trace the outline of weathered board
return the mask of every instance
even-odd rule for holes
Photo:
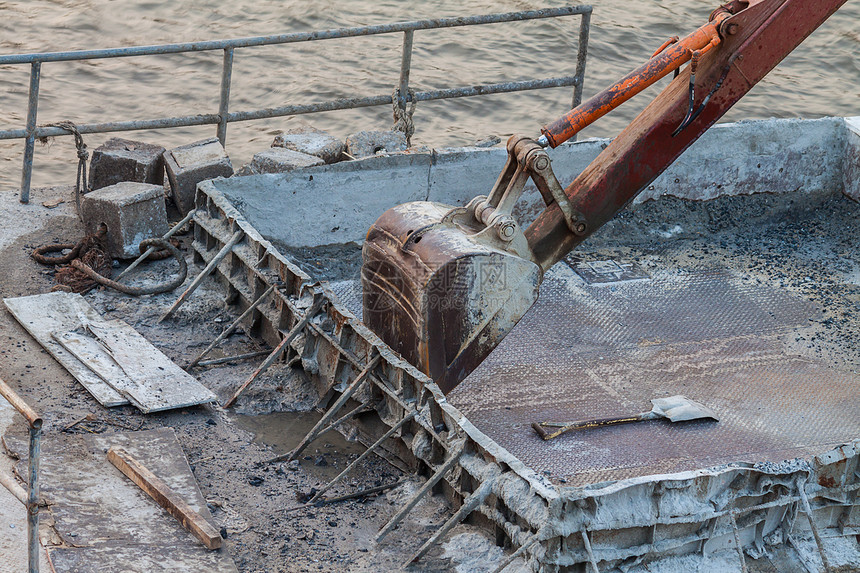
[[[52,333],[71,331],[81,327],[81,316],[88,320],[102,320],[101,316],[91,307],[81,295],[72,293],[55,292],[15,298],[4,298],[5,305],[18,322],[76,379],[88,390],[99,403],[106,407],[110,407],[128,404],[129,400],[106,382],[53,339]]]
[[[118,320],[91,322],[86,327],[97,339],[133,383],[127,394],[135,404],[145,413],[190,406],[217,401],[216,395],[179,367],[140,334],[127,324]]]
[[[44,495],[52,501],[51,514],[54,519],[54,529],[60,538],[72,542],[61,546],[49,546],[48,550],[56,570],[83,573],[118,571],[133,573],[236,573],[237,569],[225,547],[213,551],[206,548],[178,522],[108,461],[106,452],[113,447],[122,448],[152,471],[206,521],[215,524],[180,444],[171,428],[122,433],[73,435],[55,433],[44,437],[40,477]],[[8,440],[15,451],[26,458],[26,441]]]
[[[133,328],[121,320],[106,320],[88,304],[80,294],[58,292],[3,300],[18,321],[79,381],[106,407],[131,403],[145,413],[185,407],[216,401],[217,396],[174,363]]]
[[[135,384],[126,374],[106,350],[99,343],[97,339],[90,335],[77,330],[63,333],[54,332],[52,336],[60,345],[112,387],[118,391],[137,407],[146,413],[148,407],[135,399],[133,391]]]
[[[141,463],[122,448],[113,446],[108,452],[107,457],[111,463],[179,521],[183,527],[193,534],[209,549],[217,549],[221,547],[222,541],[219,531],[197,512],[188,505],[185,500]]]

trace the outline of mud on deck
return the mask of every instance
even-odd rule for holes
[[[548,273],[537,304],[481,367],[444,399],[433,383],[396,357],[362,326],[356,270],[328,251],[321,256],[308,249],[304,261],[287,259],[249,224],[212,185],[199,194],[195,249],[203,260],[212,256],[236,227],[246,231],[247,244],[218,269],[239,308],[246,307],[275,278],[285,285],[276,304],[262,307],[253,326],[272,342],[295,322],[310,293],[321,291],[300,268],[305,261],[337,261],[322,271],[334,280],[326,313],[310,321],[300,353],[325,410],[376,351],[383,357],[366,390],[356,396],[374,411],[355,420],[352,429],[369,444],[413,409],[420,413],[382,452],[399,466],[434,472],[446,458],[459,455],[458,466],[441,481],[454,501],[482,494],[477,513],[505,540],[525,552],[534,571],[582,571],[590,561],[609,568],[623,563],[632,567],[674,554],[679,558],[737,549],[736,538],[754,555],[791,540],[788,531],[810,532],[806,520],[795,519],[809,499],[816,525],[830,544],[860,532],[860,510],[857,504],[860,383],[860,251],[853,237],[860,206],[836,194],[753,195],[694,202],[665,198],[626,211]],[[683,394],[716,410],[722,421],[673,424],[658,421],[568,434],[544,443],[530,429],[531,421],[579,419],[648,411],[650,398]],[[603,283],[589,284],[576,270],[590,278],[603,276]],[[614,264],[635,272],[629,282]]]

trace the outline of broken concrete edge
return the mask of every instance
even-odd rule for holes
[[[446,494],[459,504],[482,483],[492,480],[496,505],[482,505],[476,509],[516,547],[529,544],[527,552],[531,567],[567,567],[590,559],[582,543],[582,532],[605,532],[630,544],[598,545],[592,548],[601,561],[618,563],[645,555],[665,556],[696,543],[700,553],[732,548],[734,530],[725,525],[735,509],[743,515],[739,525],[746,540],[764,522],[774,531],[786,521],[773,516],[796,505],[801,480],[807,484],[805,491],[822,508],[845,506],[849,487],[845,472],[860,456],[860,440],[820,453],[811,460],[798,459],[778,464],[749,464],[741,462],[687,472],[646,476],[577,487],[554,483],[534,471],[472,425],[462,413],[450,404],[432,381],[386,346],[322,284],[312,282],[264,239],[232,262],[218,267],[217,275],[239,308],[247,307],[272,277],[288,277],[292,283],[292,294],[278,291],[275,304],[261,309],[254,325],[270,343],[277,343],[285,330],[300,319],[299,303],[309,304],[313,294],[322,291],[331,304],[306,324],[302,349],[296,348],[323,409],[330,394],[343,387],[349,370],[338,365],[348,364],[357,373],[365,359],[378,351],[382,359],[370,380],[383,402],[375,410],[382,425],[364,426],[362,420],[350,420],[338,429],[345,433],[353,430],[367,447],[417,405],[422,414],[414,418],[419,427],[411,437],[403,431],[376,452],[402,469],[414,470],[426,464],[432,472],[461,443],[467,444],[454,469],[440,482]],[[211,256],[235,229],[244,229],[252,243],[262,238],[213,182],[198,188],[194,248],[202,261]],[[860,506],[848,505],[847,532],[860,515]],[[642,534],[660,525],[660,538],[642,543]],[[415,447],[420,432],[429,443],[426,448]],[[737,499],[754,499],[752,507],[735,505]],[[642,515],[631,520],[631,508],[642,509]],[[715,508],[711,502],[715,495],[721,505]],[[798,514],[787,511],[792,524]],[[816,485],[843,484],[832,489]]]
[[[842,177],[843,191],[845,195],[854,200],[860,202],[860,116],[844,118],[846,132],[844,160],[842,172]]]
[[[221,181],[218,186],[240,209],[255,214],[254,221],[263,225],[264,211],[271,211],[272,202],[283,202],[276,221],[261,231],[284,245],[297,248],[362,242],[368,228],[389,207],[409,201],[433,201],[461,207],[478,194],[488,194],[507,160],[505,148],[437,148],[427,153],[395,154],[296,170],[287,173],[252,176]],[[860,162],[860,133],[849,132],[850,118],[827,118],[811,120],[773,119],[715,125],[633,201],[639,203],[666,195],[691,200],[708,200],[725,195],[743,195],[763,192],[782,193],[815,189],[840,190],[860,196]],[[565,143],[549,152],[557,178],[566,187],[612,142],[606,138]],[[545,207],[541,196],[530,183],[514,211],[521,226],[526,227]],[[855,155],[843,151],[850,140]]]

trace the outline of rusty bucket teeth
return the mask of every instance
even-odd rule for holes
[[[484,239],[477,229],[469,229],[446,218],[452,207],[431,202],[415,202],[397,206],[385,212],[369,230],[363,249],[362,281],[364,322],[393,349],[437,382],[443,392],[447,393],[476,368],[515,325],[536,300],[542,276],[542,269],[530,260],[515,255]]]

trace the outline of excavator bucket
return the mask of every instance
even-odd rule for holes
[[[537,299],[543,270],[534,262],[498,248],[477,229],[471,229],[446,217],[456,209],[439,203],[415,202],[400,205],[385,212],[369,230],[363,249],[362,285],[365,323],[391,347],[437,382],[442,391],[447,393],[471,372],[515,325]]]
[[[682,39],[671,39],[640,67],[544,128],[538,140],[516,135],[508,139],[508,162],[488,196],[478,196],[465,207],[457,208],[430,202],[407,203],[387,210],[370,229],[363,248],[362,282],[365,323],[390,346],[433,379],[446,394],[475,369],[536,301],[543,273],[623,208],[794,48],[847,0],[732,0],[712,12],[707,23]],[[545,147],[556,147],[598,118],[687,63],[687,67],[604,150],[566,189],[562,189],[551,169]],[[547,207],[527,229],[521,230],[511,212],[529,178],[534,182]]]

